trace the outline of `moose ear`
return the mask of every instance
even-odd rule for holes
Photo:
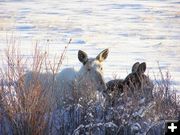
[[[88,57],[86,53],[81,50],[79,50],[78,53],[78,58],[81,63],[83,63],[83,65],[85,65],[88,59]]]
[[[140,64],[141,63],[137,62],[133,64],[135,65],[132,66],[132,73],[137,71],[138,68]]]
[[[101,53],[100,52],[96,58],[98,60],[101,62],[102,62],[107,58],[109,51],[109,49],[107,49],[103,50]]]
[[[146,68],[146,63],[144,62],[140,64],[137,70],[138,73],[143,74],[145,72]]]

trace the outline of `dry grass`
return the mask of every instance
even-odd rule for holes
[[[170,119],[178,119],[180,110],[179,109],[180,104],[179,104],[180,99],[178,95],[177,94],[177,90],[173,89],[171,85],[171,77],[168,71],[167,71],[163,74],[161,69],[159,67],[159,72],[161,77],[160,81],[157,80],[155,76],[154,100],[156,104],[155,109],[157,111],[153,112],[158,116],[159,116],[159,119],[169,120]]]
[[[48,128],[49,124],[50,114],[52,110],[55,105],[55,102],[53,98],[53,92],[55,85],[55,75],[59,70],[67,50],[68,45],[70,44],[71,39],[68,44],[62,53],[58,58],[54,58],[59,62],[51,62],[49,58],[47,52],[41,52],[37,45],[35,47],[32,63],[23,57],[20,53],[18,49],[13,46],[7,49],[5,53],[5,63],[7,63],[7,67],[1,70],[1,88],[0,90],[1,102],[0,108],[3,109],[2,113],[6,113],[6,118],[12,124],[10,124],[13,130],[13,134],[26,135],[32,135],[48,134]],[[25,65],[31,63],[30,70],[30,74],[32,78],[30,82],[28,82],[28,88],[25,75],[26,77]],[[52,78],[45,78],[45,80],[48,80],[46,87],[44,87],[40,78],[42,74],[51,74]],[[4,131],[5,134],[8,131]],[[3,125],[7,126],[6,123]]]

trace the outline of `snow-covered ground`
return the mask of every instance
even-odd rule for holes
[[[105,63],[105,76],[107,80],[113,77],[113,75],[118,75],[118,77],[124,78],[130,71],[131,65],[137,61],[143,62],[143,61],[147,62],[148,71],[147,72],[153,80],[154,74],[158,74],[158,67],[157,60],[163,71],[170,71],[175,87],[180,90],[180,24],[180,2],[177,0],[165,0],[167,1],[153,0],[150,1],[146,0],[89,0],[34,0],[30,1],[26,0],[10,0],[4,1],[0,0],[0,55],[3,55],[4,48],[7,48],[7,40],[13,33],[22,44],[18,44],[24,54],[30,56],[33,45],[37,40],[41,48],[49,48],[50,54],[55,55],[53,54],[61,53],[70,38],[72,38],[72,42],[68,49],[66,60],[64,62],[64,66],[73,66],[77,68],[81,65],[77,58],[77,51],[81,49],[85,50],[89,55],[94,56],[98,54],[102,50],[106,48],[110,48],[110,53]]]

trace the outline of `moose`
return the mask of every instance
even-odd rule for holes
[[[134,96],[138,97],[142,94],[146,101],[150,101],[153,97],[152,92],[154,85],[153,87],[153,83],[148,76],[144,74],[146,70],[146,64],[145,62],[141,63],[137,62],[132,66],[132,70],[130,74],[124,79],[118,79],[112,80],[106,83],[107,87],[107,89],[105,92],[107,96],[107,98],[112,104],[115,103],[120,96],[122,94],[126,93],[129,97]]]
[[[109,51],[108,49],[105,49],[96,56],[98,57],[93,58],[89,58],[86,52],[85,52],[81,50],[78,51],[78,58],[79,60],[82,64],[82,66],[79,71],[77,71],[73,68],[66,68],[62,70],[58,75],[57,73],[56,79],[57,83],[62,87],[58,87],[59,90],[57,91],[56,95],[60,94],[60,92],[66,91],[66,92],[68,96],[74,94],[78,95],[82,95],[81,98],[90,97],[91,99],[91,96],[96,96],[96,91],[100,92],[100,93],[106,89],[106,84],[104,80],[103,71],[103,61],[107,58]],[[71,93],[74,91],[76,93]],[[91,92],[94,91],[95,93]]]
[[[91,96],[95,96],[96,98],[96,94],[97,90],[100,93],[106,89],[106,84],[104,80],[103,73],[103,61],[107,58],[109,51],[108,49],[105,49],[96,56],[98,57],[93,58],[89,58],[86,52],[85,52],[81,50],[78,51],[78,57],[79,61],[83,64],[79,71],[77,71],[73,68],[66,68],[61,71],[53,76],[51,73],[37,73],[33,71],[28,72],[20,78],[18,82],[21,82],[21,85],[23,85],[24,89],[28,89],[33,85],[38,82],[41,86],[39,86],[43,89],[47,89],[47,92],[50,88],[49,87],[53,82],[54,84],[52,98],[55,98],[56,102],[58,101],[59,102],[65,99],[72,99],[73,94],[75,94],[79,98],[83,98],[83,96],[85,96],[91,98]],[[94,91],[94,93],[89,90],[90,89]],[[23,84],[22,82],[23,79]],[[90,94],[92,95],[87,95]]]

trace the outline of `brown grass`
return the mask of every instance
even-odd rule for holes
[[[170,119],[178,119],[179,115],[180,108],[179,107],[180,99],[178,95],[177,94],[177,90],[173,89],[171,85],[171,77],[169,71],[167,71],[163,74],[162,70],[159,67],[160,78],[161,76],[160,81],[157,80],[155,76],[155,80],[154,96],[155,106],[155,113],[158,117],[159,114],[159,119],[169,120]]]
[[[50,113],[55,105],[55,101],[53,99],[53,92],[55,83],[54,79],[55,75],[59,70],[61,66],[69,44],[71,43],[71,39],[68,44],[65,48],[61,55],[53,62],[49,60],[47,52],[41,52],[39,48],[38,48],[36,43],[32,62],[30,62],[25,58],[21,55],[18,49],[16,50],[14,46],[8,48],[5,52],[5,58],[6,58],[4,62],[7,63],[7,67],[1,70],[1,86],[0,93],[1,99],[0,106],[6,114],[7,118],[10,122],[13,130],[13,134],[26,135],[32,135],[48,134],[48,126],[50,117]],[[42,83],[39,79],[42,73],[50,73],[54,77],[49,78],[51,83],[43,87]],[[28,87],[26,87],[26,81],[24,76],[26,72],[25,69],[25,65],[31,64],[30,69],[32,72],[32,79],[29,83]]]

